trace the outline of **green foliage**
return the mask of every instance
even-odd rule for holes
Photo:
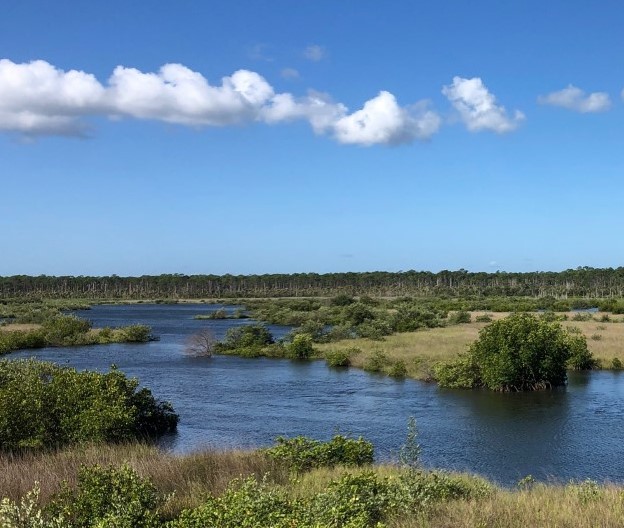
[[[330,299],[330,304],[333,306],[342,306],[340,307],[348,306],[356,302],[354,298],[348,295],[344,294],[339,294]]]
[[[611,369],[616,370],[621,370],[624,366],[622,362],[619,358],[616,357],[612,359],[611,365]]]
[[[158,494],[155,487],[149,479],[140,477],[133,469],[126,465],[117,468],[113,466],[106,467],[96,466],[82,467],[78,476],[78,483],[75,491],[67,487],[55,498],[49,510],[57,515],[62,515],[66,522],[65,526],[72,528],[92,527],[139,528],[155,528],[160,525],[157,510],[163,500]]]
[[[268,329],[264,326],[259,324],[253,325],[246,325],[230,328],[227,332],[224,341],[215,344],[215,352],[223,354],[235,354],[250,357],[256,357],[262,355],[263,348],[274,343],[274,339]]]
[[[287,345],[287,350],[290,357],[294,359],[302,360],[306,360],[310,359],[314,352],[312,337],[308,334],[296,334],[293,339],[292,342]]]
[[[560,325],[528,314],[515,314],[505,319],[494,322],[480,331],[478,339],[470,346],[468,354],[449,364],[439,366],[435,372],[440,386],[470,388],[482,386],[492,390],[509,391],[536,390],[565,384],[567,379],[566,368],[569,363],[572,368],[589,368],[593,360],[583,336],[571,334],[563,329]]]
[[[286,528],[292,526],[303,526],[295,521],[299,516],[296,502],[289,500],[283,491],[270,487],[264,482],[258,483],[254,477],[250,477],[244,480],[236,480],[231,483],[223,495],[219,497],[208,497],[204,504],[197,508],[183,511],[179,518],[168,524],[168,528],[258,528],[263,527]]]
[[[33,331],[0,331],[0,355],[8,353],[15,350],[30,348],[40,348],[46,346],[46,341],[44,333],[38,329]]]
[[[383,372],[385,367],[388,362],[387,356],[379,350],[375,350],[372,354],[366,361],[363,367],[365,371],[373,373],[378,373]]]
[[[450,362],[437,364],[434,368],[434,372],[435,378],[441,387],[452,388],[475,388],[481,384],[479,366],[475,364],[472,354],[460,354],[456,360]]]
[[[277,445],[265,451],[269,457],[286,463],[291,470],[298,471],[304,471],[320,467],[332,467],[337,465],[356,466],[372,464],[374,449],[372,444],[362,438],[354,439],[339,435],[335,435],[329,442],[323,442],[300,436],[290,439],[279,436],[276,440]]]
[[[145,325],[135,324],[120,329],[123,333],[125,342],[131,342],[138,343],[147,342],[154,339],[151,333],[151,328]]]
[[[358,347],[351,347],[351,348],[340,350],[341,349],[333,350],[329,350],[325,353],[325,357],[327,365],[331,367],[346,367],[350,366],[351,362],[351,356],[362,352]]]
[[[423,328],[433,328],[443,326],[442,316],[445,314],[435,309],[431,309],[412,303],[401,302],[397,307],[395,312],[392,317],[391,323],[392,329],[396,332],[411,332]]]
[[[31,360],[6,361],[0,361],[0,450],[10,450],[52,448],[74,443],[90,441],[122,441],[160,434],[176,429],[178,418],[169,404],[156,401],[149,390],[144,388],[137,391],[138,383],[137,379],[128,379],[121,371],[114,370],[105,374],[87,371],[79,372],[72,368]]]
[[[407,368],[405,362],[402,360],[396,360],[390,367],[388,371],[388,375],[395,378],[404,378],[407,374]]]
[[[43,330],[45,335],[46,343],[53,346],[59,346],[75,344],[79,341],[80,337],[91,329],[91,322],[72,315],[58,315],[43,322]]]
[[[449,324],[462,324],[471,323],[472,320],[471,315],[468,311],[461,310],[453,313],[449,316]]]
[[[493,319],[491,315],[487,314],[480,314],[475,317],[475,321],[481,323],[488,323],[492,321]]]

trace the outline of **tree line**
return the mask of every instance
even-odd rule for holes
[[[624,298],[624,267],[612,268],[579,267],[559,272],[472,272],[462,269],[454,271],[444,270],[436,273],[427,271],[371,272],[270,274],[256,275],[200,275],[166,274],[154,276],[126,277],[116,276],[37,276],[19,275],[0,277],[0,298],[56,298],[157,299],[201,298],[289,297],[330,296],[342,293],[350,295],[393,296],[409,295],[427,297],[452,296],[512,296],[570,298],[574,297],[597,298]]]

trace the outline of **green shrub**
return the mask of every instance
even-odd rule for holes
[[[31,348],[40,348],[46,345],[45,335],[41,330],[23,331],[0,331],[0,355],[16,350]]]
[[[459,311],[452,313],[449,317],[449,324],[462,324],[471,323],[472,319],[470,313],[466,311]]]
[[[289,468],[295,471],[304,471],[320,467],[332,467],[337,465],[360,466],[373,463],[374,449],[372,443],[361,438],[353,439],[340,435],[335,435],[329,442],[323,442],[300,436],[290,439],[279,436],[276,440],[277,445],[266,450],[267,455],[273,459],[285,462]]]
[[[291,342],[286,347],[289,355],[292,359],[303,360],[310,359],[314,352],[312,336],[308,334],[296,334]]]
[[[6,361],[0,361],[0,450],[9,450],[53,448],[69,444],[90,441],[122,441],[162,434],[176,429],[178,418],[169,403],[156,401],[149,390],[145,388],[138,390],[138,380],[127,378],[121,371],[114,370],[105,374],[87,371],[79,372],[72,368],[31,360]]]
[[[150,327],[145,325],[136,324],[134,325],[126,326],[121,329],[124,335],[124,340],[127,342],[147,342],[154,339],[153,338]]]
[[[77,527],[154,528],[160,525],[157,509],[162,502],[162,498],[158,494],[155,487],[149,479],[140,477],[128,464],[118,468],[113,466],[103,467],[97,465],[89,467],[83,467],[79,470],[77,487],[73,490],[67,487],[54,499],[49,511],[63,515],[67,527]]]
[[[407,368],[405,362],[402,360],[398,360],[392,364],[388,372],[389,376],[397,378],[404,378],[407,374]]]
[[[487,314],[480,314],[475,317],[475,321],[481,323],[488,323],[492,321],[493,319],[491,315]]]
[[[246,325],[232,328],[227,331],[224,341],[216,344],[214,349],[218,353],[234,353],[251,357],[255,355],[261,355],[262,348],[274,343],[273,337],[267,328],[262,325]]]
[[[325,357],[327,365],[331,367],[346,367],[350,366],[351,362],[350,357],[350,348],[345,350],[329,350],[325,353]]]
[[[70,345],[75,343],[80,337],[91,329],[91,322],[72,315],[58,315],[43,322],[43,329],[47,344],[54,346]]]
[[[478,338],[470,347],[467,355],[459,358],[455,362],[439,366],[435,373],[441,386],[470,388],[481,386],[494,390],[505,391],[533,390],[562,385],[567,381],[566,366],[581,369],[591,368],[594,361],[583,336],[565,331],[560,324],[547,321],[529,314],[515,314],[504,319],[494,322],[481,330]]]
[[[258,483],[253,476],[243,480],[232,481],[223,495],[219,497],[208,497],[204,504],[197,508],[183,511],[179,518],[168,524],[168,528],[258,528],[262,527],[283,528],[298,526],[303,526],[298,522],[299,514],[296,501],[290,502],[284,491],[270,487],[264,482]]]
[[[611,364],[611,369],[616,370],[620,370],[623,368],[623,364],[621,360],[618,358],[616,357],[612,359]]]
[[[384,369],[387,363],[387,358],[385,354],[379,350],[375,350],[372,354],[366,361],[363,367],[365,371],[373,373],[383,372]]]

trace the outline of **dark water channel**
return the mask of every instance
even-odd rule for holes
[[[67,348],[51,348],[12,354],[11,358],[34,356],[83,369],[106,370],[113,363],[130,376],[135,376],[159,398],[171,401],[181,418],[177,435],[165,439],[162,445],[181,453],[204,447],[252,447],[270,445],[277,435],[295,436],[300,434],[326,440],[336,432],[361,435],[374,442],[378,459],[393,457],[405,438],[408,416],[416,416],[424,465],[475,472],[510,486],[528,474],[543,480],[595,479],[624,482],[624,374],[604,371],[572,376],[566,389],[528,394],[497,394],[475,391],[439,390],[436,385],[407,380],[399,381],[353,369],[328,369],[322,361],[303,363],[280,360],[229,357],[191,358],[184,353],[186,339],[200,328],[210,327],[219,339],[231,325],[250,324],[250,320],[194,320],[192,316],[221,308],[214,305],[157,305],[103,306],[78,314],[92,320],[95,326],[118,326],[135,323],[149,324],[161,340],[145,344],[120,344]],[[282,327],[270,327],[278,338],[289,330]]]

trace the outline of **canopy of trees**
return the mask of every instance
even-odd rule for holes
[[[196,275],[170,274],[138,277],[40,276],[35,277],[23,275],[0,277],[0,298],[27,297],[134,299],[214,298],[300,296],[332,296],[341,293],[352,295],[417,295],[421,296],[446,295],[530,296],[535,297],[551,296],[556,298],[575,297],[603,298],[624,296],[624,267],[601,269],[580,267],[560,272],[541,272],[519,273],[497,272],[493,273],[443,270],[437,273],[423,271],[342,273],[317,274],[313,273],[251,275]]]

